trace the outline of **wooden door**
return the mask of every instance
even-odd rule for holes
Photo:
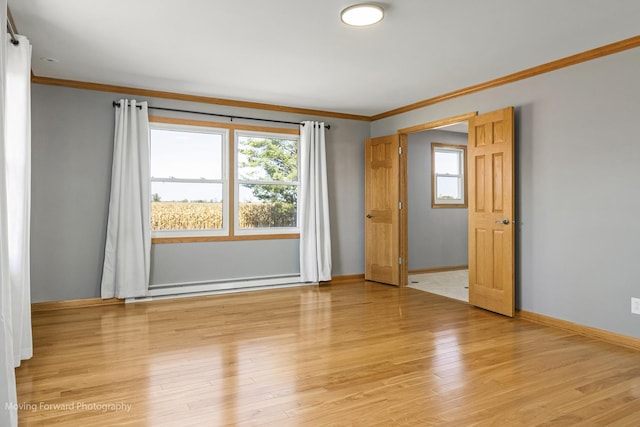
[[[508,316],[513,317],[515,308],[514,291],[514,144],[513,118],[513,107],[503,109],[469,118],[468,164],[469,266],[469,302],[473,305]]]
[[[401,234],[403,223],[406,227],[406,216],[400,214],[404,212],[404,193],[401,187],[401,181],[406,173],[406,168],[401,160],[406,161],[406,156],[400,156],[401,148],[407,143],[398,134],[365,140],[365,279],[397,286],[402,286],[406,284],[406,263],[403,257],[404,252]]]

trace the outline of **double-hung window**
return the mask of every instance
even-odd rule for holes
[[[160,123],[151,123],[150,139],[151,165],[151,224],[152,236],[158,237],[227,235],[229,227],[227,201],[228,197],[227,144],[228,130],[194,126],[169,125]]]
[[[235,233],[239,235],[254,234],[278,234],[298,232],[298,209],[297,205],[299,182],[298,168],[299,164],[299,135],[237,130],[235,134],[236,183],[235,188]]]
[[[293,130],[193,121],[162,118],[150,122],[151,192],[151,229],[154,242],[179,242],[250,239],[252,234],[258,239],[298,237],[299,133]]]
[[[466,147],[461,145],[450,145],[438,143],[431,143],[432,177],[432,207],[437,208],[447,207],[454,208],[467,207],[467,190],[465,173],[466,167]]]

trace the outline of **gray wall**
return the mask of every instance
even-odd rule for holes
[[[281,240],[268,240],[217,242],[180,243],[176,244],[158,244],[152,245],[151,261],[151,274],[150,281],[152,285],[157,285],[200,282],[212,280],[230,280],[244,278],[276,276],[294,274],[299,274],[299,239],[285,239]]]
[[[524,310],[626,335],[640,338],[640,315],[630,314],[630,297],[640,297],[640,233],[638,185],[640,180],[640,144],[637,125],[640,101],[640,49],[636,48],[525,80],[441,103],[372,123],[372,137],[394,133],[397,129],[473,111],[486,112],[508,106],[516,106],[517,217],[518,221],[516,264],[517,306]]]
[[[440,130],[431,130],[409,135],[407,151],[408,193],[408,241],[409,249],[408,264],[409,271],[437,267],[467,265],[468,251],[467,208],[431,208],[431,143],[435,142],[459,145],[467,145],[467,134]]]
[[[147,100],[156,106],[294,121],[309,120],[323,120],[332,125],[327,134],[327,150],[332,229],[333,275],[359,274],[364,270],[363,229],[364,205],[363,140],[369,137],[369,123],[365,122],[243,109],[159,99],[143,99],[139,97],[35,84],[32,88],[32,220],[31,260],[32,302],[99,297],[109,196],[114,121],[113,100],[125,97]],[[154,245],[152,252],[152,284],[161,284],[299,273],[298,240],[275,240],[269,241],[223,242]],[[214,121],[225,120],[206,116],[173,113],[172,116]]]
[[[597,328],[640,338],[640,316],[630,314],[630,297],[640,297],[640,223],[637,219],[640,208],[637,186],[640,181],[640,146],[637,132],[640,52],[638,48],[371,123],[327,119],[333,125],[328,137],[328,155],[330,167],[331,209],[335,275],[362,273],[364,268],[363,231],[363,140],[369,136],[393,134],[397,129],[473,111],[485,112],[511,105],[516,107],[517,220],[516,291],[517,306],[525,310]],[[112,94],[36,85],[33,89],[32,301],[98,297],[106,219],[113,125]],[[162,100],[150,100],[156,105],[297,120],[306,116],[237,109]],[[173,248],[162,248],[163,275],[168,276],[171,268],[187,261],[192,251]]]

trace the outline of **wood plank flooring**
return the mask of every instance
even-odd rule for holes
[[[398,288],[366,282],[333,286],[305,287],[92,308],[79,308],[33,314],[34,357],[17,369],[20,425],[101,426],[328,426],[419,426],[442,425],[467,426],[565,426],[640,426],[640,352],[604,343],[557,329],[493,314],[454,300],[408,288]]]

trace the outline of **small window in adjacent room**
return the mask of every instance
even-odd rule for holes
[[[467,208],[466,164],[466,147],[461,145],[452,145],[437,143],[431,143],[432,177],[432,208]]]
[[[227,150],[228,131],[224,129],[152,123],[150,133],[151,211],[151,228],[153,237],[212,236],[228,234],[227,203],[228,195]]]
[[[261,132],[237,131],[235,135],[236,147],[235,224],[235,234],[269,234],[298,233],[298,208],[297,204],[299,181],[298,172],[299,154],[299,136],[291,134],[280,134]]]

